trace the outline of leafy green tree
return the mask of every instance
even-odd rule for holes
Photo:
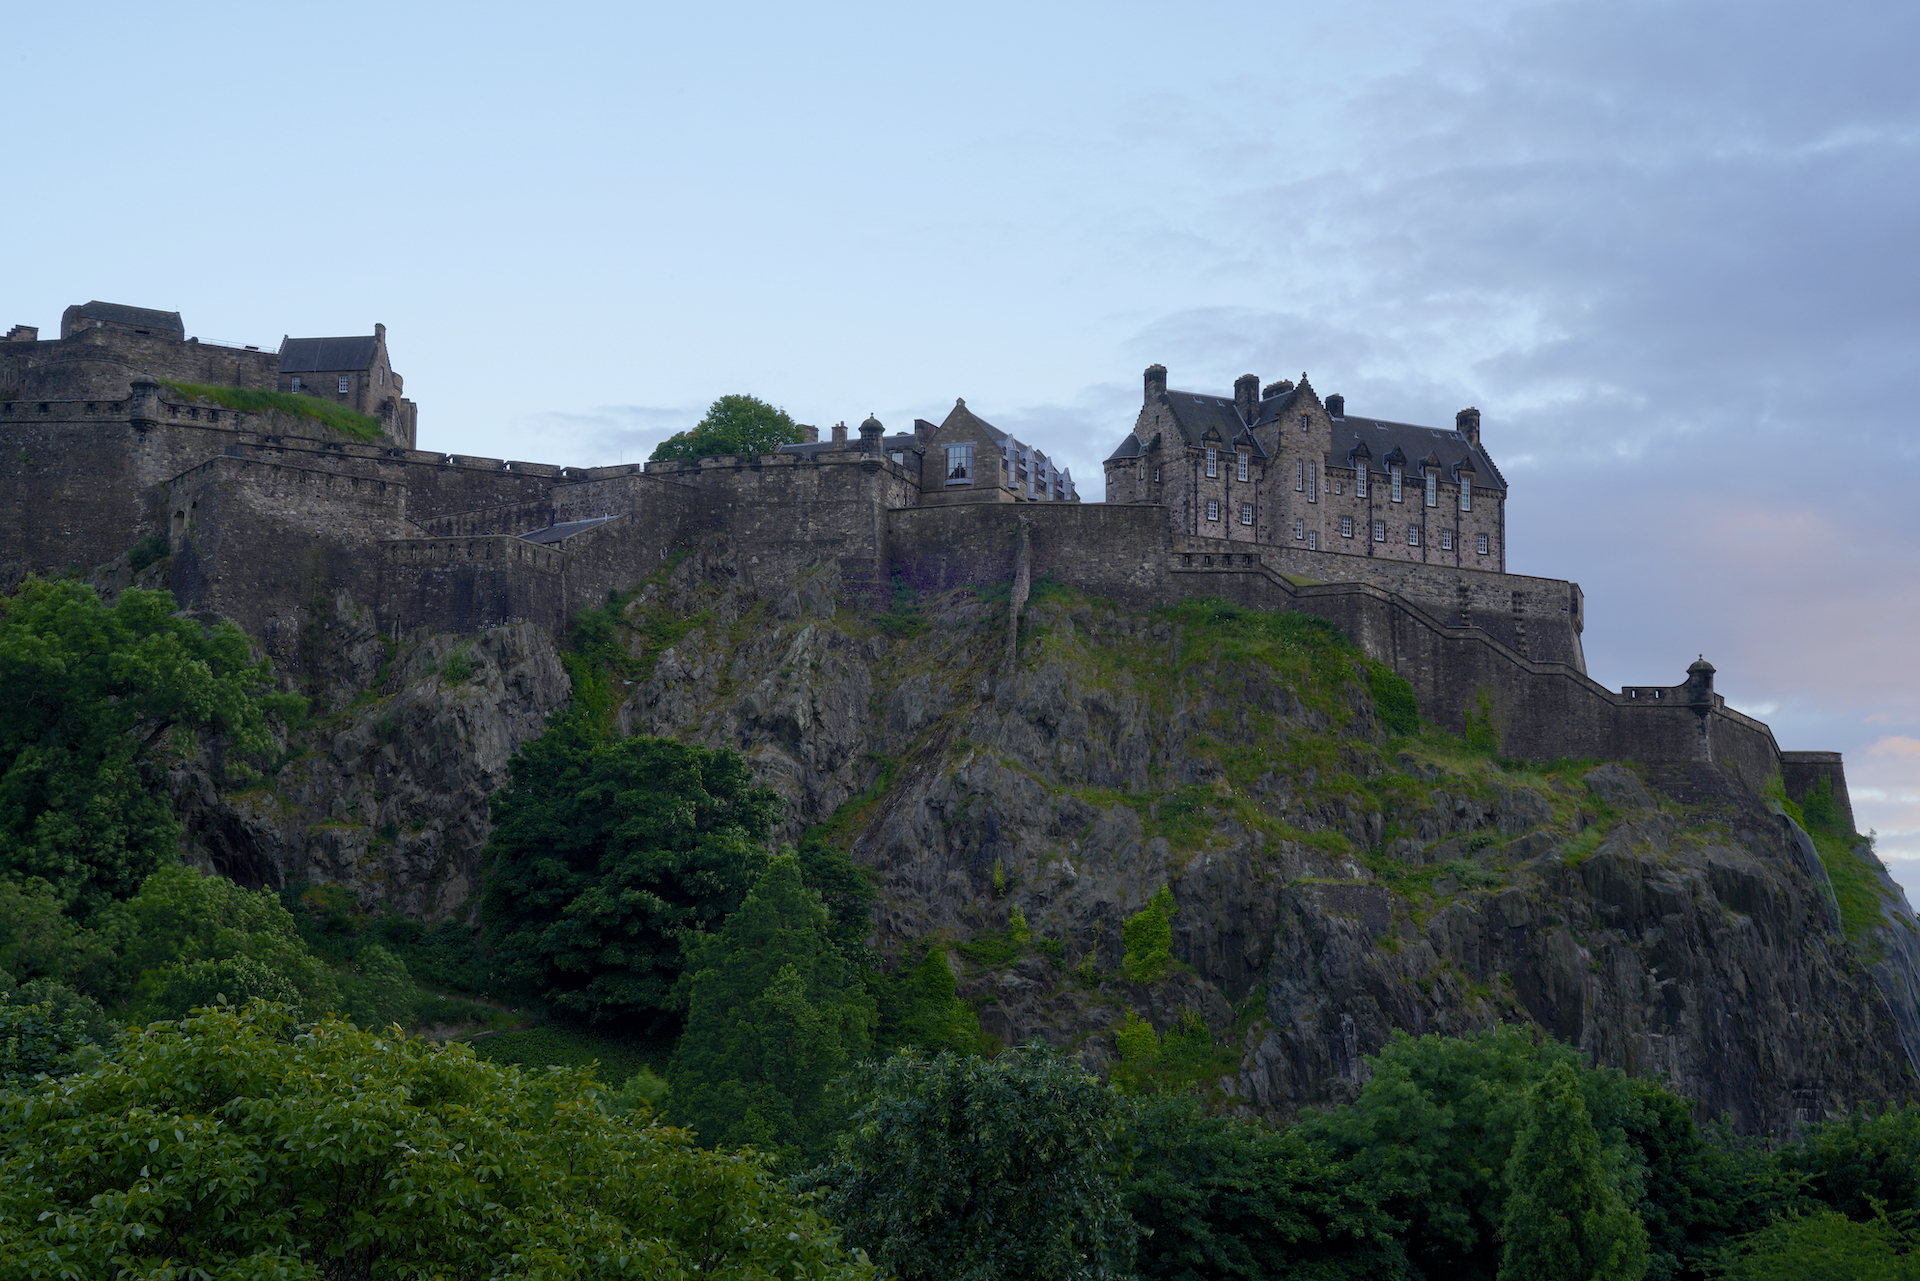
[[[1137,1232],[1121,1204],[1118,1179],[1123,1159],[1121,1127],[1126,1105],[1111,1089],[1046,1047],[1009,1049],[993,1060],[943,1053],[930,1060],[904,1052],[857,1070],[852,1084],[860,1108],[836,1141],[834,1157],[802,1182],[821,1191],[821,1207],[881,1268],[907,1281],[994,1281],[1009,1276],[1044,1281],[1092,1281],[1129,1276]]]
[[[1152,983],[1162,976],[1171,960],[1172,933],[1171,920],[1177,909],[1169,888],[1164,885],[1141,911],[1127,918],[1122,925],[1124,948],[1123,966],[1127,979],[1137,983]]]
[[[293,917],[271,891],[246,889],[225,878],[174,863],[151,874],[134,897],[102,914],[99,931],[116,955],[115,993],[129,997],[133,1014],[144,1019],[178,1018],[197,1006],[259,998],[287,1002],[312,1019],[339,1008],[341,991],[333,971],[314,956],[300,936]]]
[[[219,736],[229,771],[244,776],[247,760],[273,750],[268,712],[291,713],[299,700],[272,692],[269,663],[254,659],[244,633],[228,622],[209,627],[177,615],[170,593],[128,589],[108,609],[90,587],[77,582],[30,580],[0,607],[0,875],[41,878],[84,920],[110,901],[131,896],[149,872],[174,858],[180,832],[163,792],[165,758],[173,745],[196,735]]]
[[[649,460],[678,460],[729,455],[774,453],[780,445],[800,442],[801,432],[788,413],[750,395],[728,394],[714,401],[704,417],[693,429],[672,435],[654,449]]]
[[[465,1047],[383,1036],[330,1021],[302,1034],[283,1008],[257,1005],[210,1010],[178,1024],[158,1024],[126,1039],[113,1060],[77,1076],[0,1097],[0,1275],[11,1277],[522,1277],[552,1279],[700,1277],[761,1281],[869,1277],[872,1269],[842,1249],[831,1227],[770,1178],[764,1157],[703,1152],[685,1134],[605,1112],[590,1074],[560,1070],[531,1074],[479,1060]]]
[[[1913,1281],[1920,1276],[1920,1254],[1915,1254],[1913,1233],[1900,1230],[1882,1211],[1867,1221],[1855,1221],[1825,1206],[1816,1205],[1805,1211],[1788,1213],[1762,1229],[1747,1235],[1726,1251],[1719,1261],[1725,1281]]]
[[[1878,1111],[1862,1107],[1842,1119],[1807,1128],[1799,1143],[1783,1148],[1778,1157],[1783,1170],[1802,1179],[1806,1194],[1825,1203],[1855,1221],[1868,1222],[1879,1216],[1881,1206],[1920,1209],[1920,1106],[1910,1105]]]
[[[1565,1061],[1554,1063],[1526,1097],[1524,1124],[1516,1140],[1506,1173],[1509,1191],[1505,1209],[1500,1281],[1642,1281],[1647,1263],[1647,1231],[1621,1194],[1615,1160],[1604,1150],[1584,1102],[1574,1067]]]
[[[494,831],[488,848],[483,910],[507,978],[529,986],[562,1013],[591,1022],[641,1018],[659,1027],[678,1006],[672,990],[681,968],[682,935],[710,930],[741,903],[768,861],[765,843],[784,806],[777,794],[757,783],[739,753],[644,737],[607,742],[577,719],[562,718],[543,736],[523,746],[510,763],[510,787],[493,798]]]
[[[1319,1281],[1386,1281],[1411,1275],[1397,1233],[1400,1226],[1381,1209],[1377,1191],[1297,1129],[1269,1130],[1257,1124],[1208,1115],[1192,1095],[1164,1095],[1143,1102],[1128,1128],[1134,1155],[1124,1187],[1125,1206],[1143,1233],[1136,1271],[1149,1281],[1212,1281],[1223,1278],[1267,1279],[1307,1276]]]
[[[966,1056],[982,1051],[982,1035],[977,1013],[958,996],[954,972],[944,953],[935,948],[915,963],[904,964],[894,974],[875,976],[879,1017],[874,1049],[883,1054],[910,1047],[929,1055],[947,1051]]]
[[[110,964],[110,945],[95,932],[82,927],[67,914],[56,890],[44,880],[32,877],[18,879],[0,878],[0,969],[24,980],[46,978],[85,987],[95,983]]]
[[[0,1088],[25,1086],[41,1075],[57,1077],[66,1075],[87,1063],[86,1050],[93,1049],[97,1058],[99,1053],[86,1033],[83,1021],[76,1013],[56,1011],[53,1002],[21,1003],[0,999]]]
[[[833,921],[817,894],[804,886],[798,860],[790,854],[774,859],[745,901],[716,932],[691,941],[683,983],[690,994],[686,1027],[674,1049],[667,1073],[669,1114],[676,1123],[687,1125],[710,1147],[733,1148],[747,1143],[779,1155],[788,1169],[823,1158],[835,1115],[828,1086],[869,1049],[876,1008],[859,975],[832,941]]]

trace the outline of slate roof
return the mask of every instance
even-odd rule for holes
[[[179,313],[104,302],[96,300],[80,306],[77,313],[79,317],[159,330],[184,332],[183,323]]]
[[[603,524],[617,517],[611,516],[600,517],[559,523],[519,535],[523,540],[538,544],[546,545],[559,543],[572,536]]]
[[[279,372],[293,374],[324,372],[362,371],[370,368],[378,348],[378,337],[374,335],[363,336],[318,338],[285,338],[281,346]]]
[[[1333,420],[1332,450],[1327,463],[1344,468],[1355,445],[1364,442],[1371,457],[1370,472],[1386,475],[1386,458],[1397,448],[1405,458],[1410,474],[1416,474],[1419,463],[1430,455],[1438,456],[1444,479],[1453,480],[1455,464],[1471,458],[1476,487],[1506,490],[1506,482],[1483,447],[1470,445],[1461,432],[1349,415]]]

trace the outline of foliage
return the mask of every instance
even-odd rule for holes
[[[381,419],[354,410],[347,406],[315,395],[221,385],[178,382],[162,379],[164,384],[186,397],[207,401],[223,407],[246,412],[278,412],[307,418],[347,438],[374,444],[384,438]]]
[[[947,1050],[964,1056],[979,1053],[984,1046],[977,1013],[958,997],[955,975],[947,957],[935,948],[913,964],[904,963],[891,975],[873,975],[878,1014],[874,1050],[884,1054],[910,1047],[930,1056]]]
[[[681,936],[711,929],[740,903],[767,861],[765,841],[783,806],[777,794],[757,783],[740,754],[643,736],[609,743],[570,719],[562,718],[540,737],[523,746],[510,762],[510,786],[493,798],[494,831],[488,849],[483,909],[504,971],[568,1016],[595,1022],[640,1017],[659,1027],[678,1006],[672,990],[681,965]]]
[[[593,1069],[595,1079],[605,1085],[626,1081],[635,1073],[663,1063],[672,1046],[666,1039],[612,1035],[569,1026],[547,1025],[476,1037],[470,1044],[476,1056],[498,1064],[519,1066],[533,1071],[550,1068]]]
[[[1896,1227],[1882,1211],[1865,1221],[1854,1220],[1820,1205],[1806,1211],[1791,1212],[1739,1241],[1723,1257],[1721,1274],[1729,1281],[1913,1281],[1920,1276],[1920,1254],[1914,1253],[1914,1234]]]
[[[904,1052],[857,1070],[852,1081],[859,1108],[837,1142],[832,1160],[803,1180],[821,1193],[820,1207],[884,1270],[905,1280],[986,1281],[1002,1277],[1089,1280],[1128,1276],[1137,1232],[1122,1207],[1118,1184],[1124,1104],[1114,1092],[1045,1046],[1011,1049],[992,1060],[943,1053],[931,1059]]]
[[[1163,975],[1171,959],[1172,930],[1171,919],[1177,909],[1169,888],[1164,885],[1146,906],[1123,922],[1124,957],[1123,967],[1128,979],[1136,983],[1153,983]]]
[[[1864,1222],[1875,1218],[1880,1206],[1920,1208],[1920,1106],[1910,1105],[1882,1110],[1860,1109],[1843,1118],[1807,1128],[1799,1143],[1785,1147],[1778,1156],[1782,1168],[1801,1180],[1806,1193],[1854,1220]]]
[[[1121,1061],[1111,1072],[1111,1079],[1124,1093],[1184,1092],[1202,1079],[1233,1071],[1239,1056],[1229,1047],[1223,1055],[1215,1046],[1208,1026],[1193,1010],[1183,1011],[1162,1039],[1149,1022],[1129,1008],[1121,1027],[1116,1032],[1116,1045]]]
[[[1334,705],[1331,694],[1354,677],[1354,662],[1360,650],[1331,622],[1296,611],[1262,611],[1216,597],[1192,598],[1158,612],[1180,628],[1184,639],[1180,654],[1260,663],[1296,680],[1302,699],[1328,709]]]
[[[857,972],[832,941],[832,921],[820,899],[803,885],[798,859],[787,854],[773,861],[742,905],[715,933],[691,941],[683,984],[690,994],[686,1026],[669,1063],[670,1112],[675,1122],[688,1125],[707,1145],[723,1149],[748,1144],[777,1154],[789,1169],[823,1158],[836,1116],[827,1087],[869,1049],[876,1008]]]
[[[662,1110],[669,1091],[668,1082],[647,1067],[643,1066],[626,1078],[619,1090],[607,1099],[607,1107],[616,1113],[629,1113],[644,1109],[649,1116]]]
[[[470,647],[463,645],[455,648],[447,654],[440,664],[440,676],[448,686],[458,686],[471,680],[475,670]]]
[[[19,1003],[0,1000],[0,1088],[26,1085],[42,1074],[58,1078],[85,1064],[84,1051],[94,1047],[81,1019],[76,1013],[56,1011],[53,1002]]]
[[[1472,703],[1463,710],[1463,739],[1470,750],[1490,755],[1497,754],[1499,747],[1498,733],[1494,721],[1490,695],[1485,687],[1477,691]]]
[[[286,1002],[312,1020],[340,1007],[340,989],[332,971],[302,942],[293,917],[269,890],[250,891],[226,879],[172,863],[154,872],[130,901],[110,908],[101,918],[101,934],[110,941],[116,959],[111,992],[131,998],[134,1013],[145,1018],[177,1018],[199,1005],[262,998]]]
[[[1134,1156],[1124,1190],[1126,1208],[1143,1233],[1136,1270],[1149,1281],[1202,1281],[1310,1276],[1319,1281],[1381,1281],[1409,1275],[1395,1222],[1384,1213],[1373,1190],[1327,1151],[1295,1129],[1272,1131],[1254,1123],[1207,1115],[1191,1096],[1164,1095],[1145,1102],[1129,1127]]]
[[[799,428],[787,413],[751,395],[731,394],[718,397],[695,428],[669,436],[650,454],[650,460],[686,460],[727,455],[753,455],[773,453],[783,444],[798,443],[802,436]]]
[[[404,961],[375,942],[360,950],[352,972],[342,980],[343,994],[341,1012],[359,1026],[382,1031],[394,1024],[407,1025],[412,1021],[416,999],[414,987]]]
[[[606,1114],[583,1073],[523,1073],[478,1061],[462,1047],[385,1037],[332,1021],[300,1034],[284,1009],[258,1003],[241,1012],[223,1007],[130,1036],[113,1062],[0,1100],[0,1274],[12,1277],[322,1277],[507,1276],[554,1279],[685,1276],[755,1279],[866,1276],[825,1223],[771,1180],[760,1157],[701,1152],[681,1133]]]
[[[133,573],[138,573],[169,554],[167,538],[158,534],[148,534],[135,542],[128,552],[130,567]]]
[[[820,897],[832,918],[831,936],[836,946],[851,960],[864,961],[867,957],[866,941],[872,931],[871,907],[875,897],[873,882],[867,871],[854,862],[851,857],[816,828],[804,837],[797,852],[802,879],[806,886]]]
[[[163,758],[175,735],[209,734],[221,738],[230,774],[244,778],[250,773],[246,760],[272,750],[267,713],[290,713],[299,702],[271,692],[270,664],[253,660],[246,637],[230,622],[210,627],[176,615],[170,594],[128,588],[109,609],[85,583],[30,580],[0,610],[0,875],[42,878],[84,919],[112,900],[130,896],[149,872],[174,856],[180,831],[163,794]]]
[[[1605,1152],[1582,1098],[1574,1068],[1564,1060],[1551,1065],[1542,1079],[1527,1092],[1524,1120],[1507,1167],[1508,1197],[1504,1215],[1502,1260],[1498,1281],[1640,1281],[1647,1269],[1647,1230],[1620,1196],[1617,1157]]]
[[[110,945],[95,932],[82,927],[65,912],[55,888],[39,878],[12,879],[0,878],[0,971],[26,979],[42,977],[92,986],[110,963]]]
[[[1389,734],[1406,736],[1418,733],[1419,718],[1416,698],[1411,683],[1384,664],[1370,661],[1366,664],[1369,687],[1379,720]]]
[[[1822,829],[1809,832],[1832,888],[1841,915],[1842,927],[1849,938],[1857,942],[1872,928],[1886,924],[1883,907],[1891,891],[1885,887],[1863,838]]]

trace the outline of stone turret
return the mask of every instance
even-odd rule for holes
[[[1716,668],[1702,657],[1688,667],[1686,685],[1688,702],[1695,710],[1703,713],[1712,707],[1714,701],[1713,690],[1713,679]]]
[[[1476,408],[1469,407],[1456,413],[1456,429],[1474,446],[1480,445],[1481,412]]]
[[[862,452],[876,455],[881,449],[881,440],[884,434],[884,425],[871,413],[868,418],[862,422],[859,429]]]

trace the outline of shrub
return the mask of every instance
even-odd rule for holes
[[[137,541],[129,551],[130,568],[136,574],[169,554],[168,541],[163,535],[149,534]]]
[[[1411,683],[1384,664],[1370,661],[1367,665],[1369,686],[1379,720],[1388,733],[1395,735],[1411,735],[1418,732],[1419,722],[1417,702]]]
[[[1172,930],[1171,919],[1177,909],[1169,888],[1163,886],[1146,907],[1123,922],[1124,957],[1123,967],[1128,980],[1138,983],[1153,983],[1163,975],[1171,959]]]

